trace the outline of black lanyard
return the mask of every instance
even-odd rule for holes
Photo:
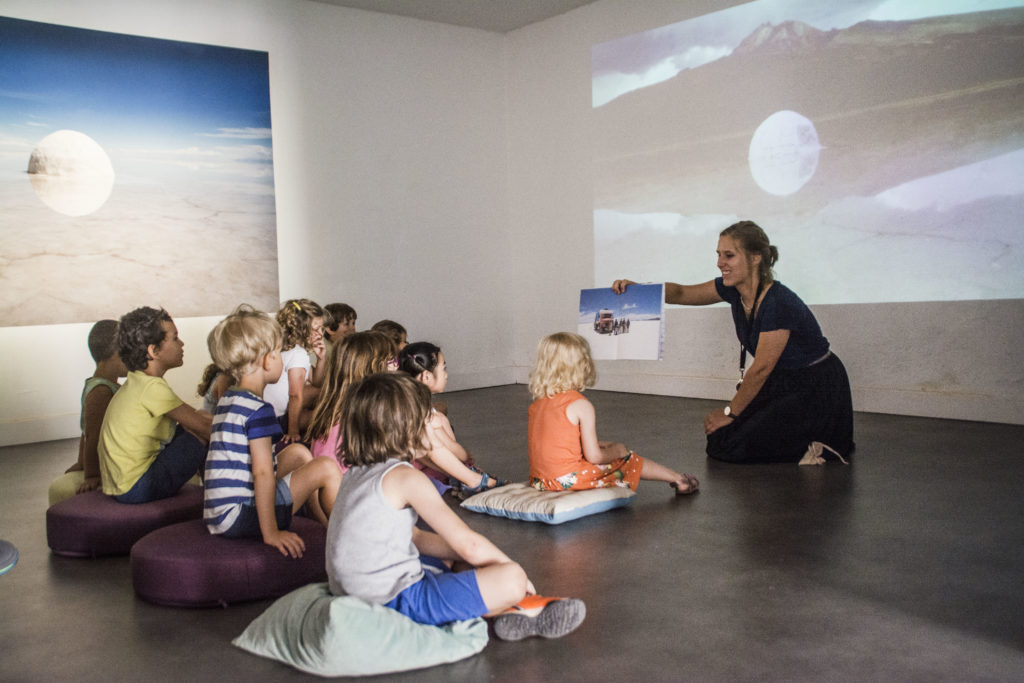
[[[751,345],[750,341],[753,330],[753,323],[758,304],[758,300],[763,292],[763,280],[759,282],[751,308],[747,318],[746,343],[741,343],[741,347],[739,365],[740,379],[737,385],[737,389],[744,379],[747,347]],[[742,307],[742,295],[740,299]]]

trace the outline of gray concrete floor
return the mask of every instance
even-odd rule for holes
[[[701,400],[588,391],[597,409],[600,438],[624,442],[642,455],[699,476],[703,489],[694,497],[675,499],[667,486],[644,482],[633,506],[554,527],[458,512],[465,520],[522,563],[541,592],[581,597],[588,605],[588,618],[577,632],[558,641],[491,642],[481,654],[456,664],[387,677],[394,680],[613,680],[1024,680],[1024,427],[867,414],[856,414],[857,453],[852,467],[730,466],[705,460],[700,418],[716,403]],[[133,596],[128,557],[78,561],[49,554],[45,537],[46,486],[75,458],[74,440],[0,448],[0,536],[20,548],[19,565],[0,578],[0,681],[218,680],[306,680],[307,675],[235,649],[229,642],[270,603],[265,601],[201,611],[152,606]],[[526,478],[526,387],[506,386],[445,395],[456,433],[485,469],[518,481]]]

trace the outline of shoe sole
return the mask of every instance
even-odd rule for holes
[[[561,599],[548,604],[538,615],[532,617],[519,613],[503,614],[496,618],[494,624],[495,635],[500,639],[507,641],[517,641],[528,637],[537,636],[545,638],[558,638],[573,632],[585,620],[586,610],[584,601],[576,599]]]

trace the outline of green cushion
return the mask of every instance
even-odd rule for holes
[[[315,583],[300,588],[278,599],[233,642],[238,648],[282,662],[302,671],[323,676],[359,676],[411,670],[456,661],[476,654],[486,646],[488,639],[486,622],[480,618],[439,627],[416,623],[393,609],[368,603],[352,596],[332,596],[326,583]]]

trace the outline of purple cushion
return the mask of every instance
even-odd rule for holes
[[[326,527],[305,517],[293,517],[290,529],[304,540],[305,550],[301,558],[285,557],[276,549],[257,539],[232,539],[211,535],[201,520],[184,522],[156,530],[135,544],[131,551],[131,568],[135,592],[141,597],[156,604],[184,607],[205,607],[281,596],[300,586],[326,580],[325,557]]]
[[[185,485],[175,497],[142,504],[128,504],[120,503],[98,490],[76,495],[49,507],[46,514],[47,538],[48,545],[55,554],[76,557],[90,557],[128,554],[136,541],[158,528],[190,519],[201,519],[203,505],[203,488],[195,485]]]

